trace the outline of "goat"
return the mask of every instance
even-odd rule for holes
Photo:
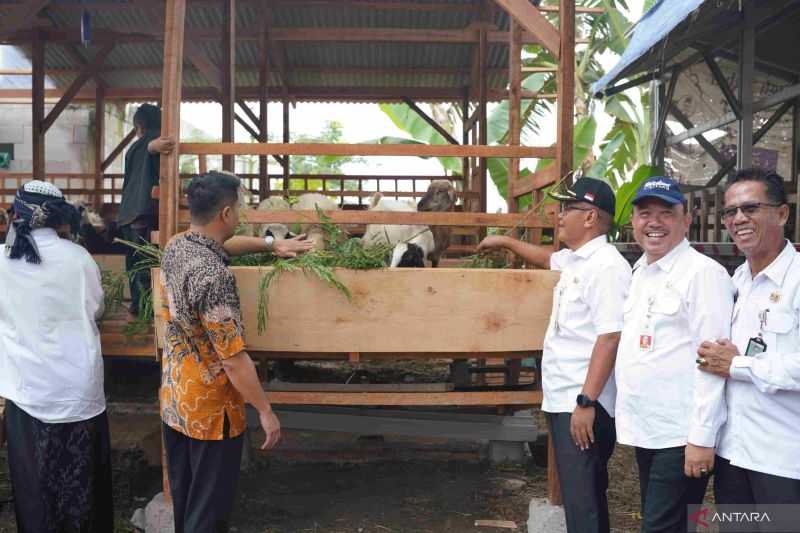
[[[271,236],[277,239],[284,239],[294,237],[287,225],[279,223],[271,223],[269,224],[254,224],[253,229],[254,235],[260,237]],[[290,210],[291,208],[288,202],[283,197],[273,196],[265,199],[260,202],[257,208],[258,211],[263,211]]]
[[[323,211],[332,211],[340,209],[338,203],[321,193],[306,193],[299,196],[296,203],[292,206],[292,210],[299,211],[315,211],[317,208]],[[318,251],[324,250],[326,246],[325,239],[326,235],[320,224],[300,224],[300,233],[306,234],[308,240],[313,243],[313,250]]]
[[[367,226],[365,233],[362,239],[367,245],[372,245],[386,243],[394,247],[390,264],[391,267],[425,267],[424,261],[434,249],[435,245],[432,233],[428,227],[423,225],[392,225],[372,224]],[[379,211],[415,212],[416,208],[412,202],[395,200],[384,198],[379,191],[370,200],[370,210]]]
[[[452,184],[449,180],[434,180],[430,184],[425,194],[417,205],[417,210],[421,212],[450,212],[454,211],[456,200],[456,195],[455,190]],[[435,226],[431,228],[435,245],[433,251],[428,255],[433,267],[438,267],[439,262],[441,257],[450,244],[451,228],[444,226]]]

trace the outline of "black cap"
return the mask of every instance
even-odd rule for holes
[[[557,200],[564,202],[584,202],[589,203],[608,213],[613,217],[615,214],[615,196],[611,188],[606,182],[596,179],[588,177],[582,177],[575,181],[564,193],[550,192],[548,195]]]

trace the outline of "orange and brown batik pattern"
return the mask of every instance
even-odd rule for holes
[[[165,325],[160,398],[162,420],[172,428],[192,438],[203,440],[222,440],[225,416],[229,420],[229,436],[234,437],[245,431],[245,414],[243,398],[233,386],[223,368],[222,361],[244,350],[243,332],[238,295],[234,277],[227,267],[228,256],[215,241],[193,232],[175,236],[166,248],[162,262],[160,285],[162,306],[161,310]]]

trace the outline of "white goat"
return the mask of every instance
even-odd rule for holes
[[[293,237],[287,225],[280,223],[271,223],[269,224],[253,224],[253,229],[254,235],[260,237],[271,236],[277,239],[284,239]],[[259,211],[264,211],[291,210],[289,203],[283,197],[277,196],[271,196],[261,201],[256,209]]]
[[[297,201],[291,208],[296,211],[314,211],[318,208],[323,211],[332,211],[340,209],[338,203],[321,193],[306,193],[299,196]],[[306,234],[308,240],[313,242],[313,250],[324,250],[326,245],[325,240],[325,232],[319,224],[300,224],[300,233]]]
[[[367,226],[365,233],[362,239],[366,245],[387,244],[394,246],[390,267],[425,267],[424,261],[435,248],[434,236],[426,225],[394,225],[372,224]],[[415,212],[417,209],[413,202],[384,198],[379,192],[371,197],[369,211]]]

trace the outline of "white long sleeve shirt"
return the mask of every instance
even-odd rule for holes
[[[733,281],[738,291],[732,322],[732,340],[741,354],[745,354],[749,339],[760,335],[767,347],[765,352],[752,356],[741,355],[733,359],[726,393],[728,410],[727,422],[723,427],[717,454],[739,467],[768,474],[796,479],[800,479],[800,326],[800,255],[788,241],[781,253],[767,268],[752,277],[749,263],[742,264],[734,274]]]
[[[725,419],[725,379],[696,369],[697,348],[701,342],[729,337],[734,290],[729,276],[722,266],[693,249],[685,240],[658,261],[648,264],[644,255],[635,265],[630,292],[624,308],[624,322],[616,365],[617,398],[616,413],[617,438],[620,443],[650,449],[661,449],[692,444],[707,447],[715,446],[718,433]]]
[[[37,229],[32,232],[42,259],[41,265],[28,263],[24,258],[12,260],[0,252],[0,396],[9,399],[30,415],[46,423],[62,423],[86,420],[103,412],[106,408],[103,387],[103,367],[99,333],[95,320],[102,314],[103,294],[99,268],[85,249],[59,237],[53,229]]]
[[[599,335],[622,331],[622,308],[630,285],[631,268],[614,246],[608,243],[604,235],[590,241],[574,251],[567,249],[556,252],[551,257],[551,270],[561,271],[561,278],[554,290],[553,309],[544,341],[542,367],[543,411],[555,413],[562,412],[572,413],[576,406],[576,399],[585,382],[594,346]],[[608,413],[613,417],[616,389],[612,373],[597,399]]]

